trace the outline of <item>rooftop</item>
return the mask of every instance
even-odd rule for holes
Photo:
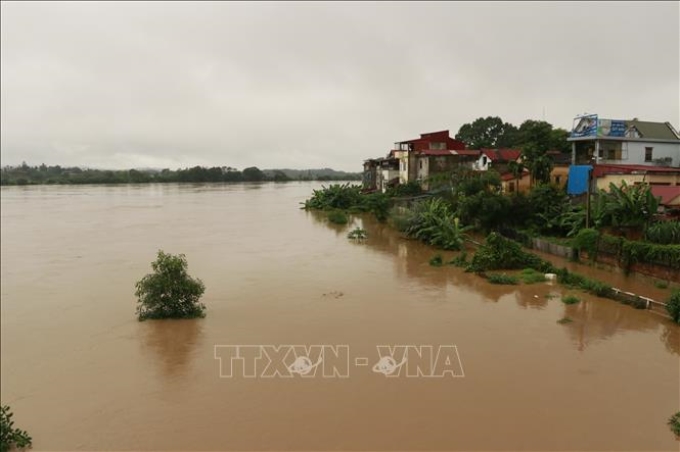
[[[659,203],[663,205],[679,204],[680,202],[677,198],[680,198],[680,186],[668,186],[652,185],[650,187],[653,197],[661,198]]]

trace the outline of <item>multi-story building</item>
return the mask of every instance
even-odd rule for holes
[[[424,133],[419,138],[395,143],[394,148],[390,154],[399,160],[399,182],[403,184],[420,180],[422,182],[437,168],[445,168],[449,166],[449,161],[455,161],[458,155],[453,151],[460,151],[465,150],[465,145],[462,141],[451,138],[448,130],[438,132]],[[435,157],[434,164],[430,165],[429,157]],[[427,161],[421,158],[427,156]]]
[[[572,144],[572,164],[618,164],[660,166],[680,167],[680,133],[668,122],[659,122],[641,121],[636,118],[631,120],[616,120],[600,118],[596,115],[586,115],[575,118],[571,134],[568,139]]]

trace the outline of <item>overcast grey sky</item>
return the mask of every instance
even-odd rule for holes
[[[574,115],[587,112],[610,118],[668,121],[680,127],[680,8],[678,2],[648,3],[241,3],[125,2],[115,3],[3,2],[1,8],[1,158],[3,166],[23,162],[115,168],[214,165],[305,168],[320,167],[359,171],[364,158],[386,155],[393,142],[415,137],[422,132],[450,129],[453,136],[461,124],[492,114],[517,125],[526,119],[544,119],[559,127],[570,128]]]

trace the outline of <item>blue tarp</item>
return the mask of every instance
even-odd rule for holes
[[[567,192],[570,195],[580,195],[586,193],[588,189],[589,173],[593,168],[591,165],[571,165],[569,169]]]

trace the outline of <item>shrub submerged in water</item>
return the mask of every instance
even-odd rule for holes
[[[333,210],[328,213],[328,220],[332,223],[342,225],[347,224],[349,220],[347,216],[343,211],[339,210]]]
[[[138,299],[137,313],[139,320],[171,318],[195,318],[204,316],[205,307],[199,300],[206,288],[200,279],[195,279],[188,275],[186,258],[182,253],[176,256],[158,251],[157,260],[152,263],[153,273],[147,275],[136,283],[136,295]]]
[[[667,303],[666,308],[671,317],[676,323],[680,324],[680,291],[675,291],[671,296]]]
[[[4,405],[0,407],[0,452],[6,452],[14,448],[21,449],[31,447],[32,443],[32,439],[27,432],[13,427],[14,423],[12,419],[13,415],[9,406]]]

